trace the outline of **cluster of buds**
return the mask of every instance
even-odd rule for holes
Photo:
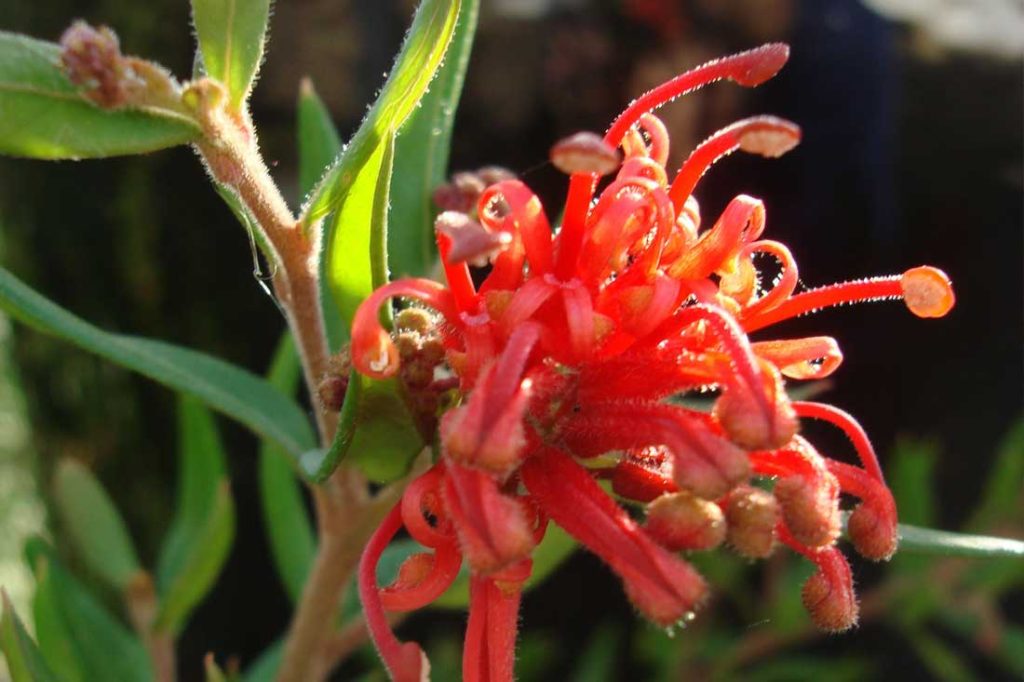
[[[72,84],[80,87],[83,96],[98,106],[109,109],[156,106],[172,109],[180,109],[180,86],[167,71],[155,63],[122,54],[117,35],[107,26],[94,27],[79,19],[66,29],[60,38],[62,66]]]
[[[897,548],[896,509],[873,450],[861,427],[846,413],[825,404],[790,401],[783,381],[825,378],[842,363],[838,344],[830,337],[750,341],[749,335],[777,322],[830,306],[879,299],[902,299],[918,317],[942,317],[953,305],[952,287],[943,273],[927,266],[890,276],[797,292],[797,266],[786,245],[761,238],[766,212],[759,199],[738,195],[710,227],[703,227],[694,187],[712,163],[737,149],[773,158],[799,142],[798,126],[769,116],[738,121],[699,144],[671,180],[667,168],[669,136],[652,109],[720,78],[751,88],[773,76],[787,60],[787,46],[772,44],[698,67],[637,98],[602,137],[581,133],[554,146],[551,161],[571,176],[562,225],[555,233],[539,200],[522,181],[504,178],[480,191],[474,212],[443,213],[435,231],[448,286],[424,279],[402,279],[381,287],[357,310],[352,331],[352,362],[357,371],[379,379],[402,373],[404,352],[379,322],[379,309],[395,296],[415,300],[443,319],[434,332],[462,398],[439,419],[441,451],[433,468],[413,483],[367,545],[360,567],[360,591],[369,628],[386,666],[395,680],[420,680],[429,668],[417,644],[400,642],[388,628],[385,612],[418,609],[442,594],[466,561],[473,577],[462,671],[466,680],[511,680],[520,590],[531,569],[531,552],[553,521],[610,566],[641,615],[664,627],[689,618],[707,595],[706,581],[677,552],[728,544],[749,557],[764,557],[780,542],[816,563],[818,569],[804,587],[804,601],[813,620],[825,630],[841,631],[857,623],[857,606],[849,566],[838,548],[841,492],[859,499],[847,531],[856,551],[873,560],[887,559]],[[797,432],[803,419],[824,420],[846,433],[859,459],[859,467],[827,458]],[[380,588],[374,574],[381,552],[402,527],[427,550],[406,560],[394,584]],[[710,388],[717,392],[713,411],[692,410],[669,398]],[[485,259],[491,270],[478,288],[471,279],[468,263]],[[776,261],[782,272],[772,280],[758,271],[762,255]],[[646,518],[639,524],[622,504],[644,507]],[[749,485],[754,476],[775,483],[771,491]]]

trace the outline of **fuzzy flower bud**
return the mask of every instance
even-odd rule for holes
[[[648,507],[645,528],[650,536],[670,550],[703,550],[715,548],[722,543],[726,535],[726,525],[723,512],[715,503],[684,492],[663,495],[652,502]]]
[[[849,566],[838,550],[830,549],[828,557],[819,564],[819,570],[806,581],[802,589],[802,602],[817,627],[828,632],[841,632],[856,626],[859,615],[859,609],[850,571]]]
[[[895,553],[898,543],[898,535],[894,515],[881,513],[874,507],[866,503],[861,503],[851,514],[847,523],[847,533],[858,553],[870,560],[879,561],[887,560]]]
[[[781,479],[775,484],[774,495],[781,508],[783,518],[788,529],[797,540],[808,547],[819,547],[833,544],[841,530],[838,506],[838,489],[833,479],[821,481],[798,475]]]
[[[741,485],[731,492],[726,501],[724,510],[727,523],[727,542],[740,554],[749,558],[765,558],[771,554],[774,544],[774,530],[780,518],[779,504],[770,492],[748,485]]]

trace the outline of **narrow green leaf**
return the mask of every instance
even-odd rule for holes
[[[203,68],[206,74],[224,84],[228,90],[230,106],[235,110],[240,110],[247,99],[263,57],[267,27],[270,10],[270,0],[192,0],[193,19],[196,29]]]
[[[302,196],[306,196],[323,176],[333,160],[341,153],[342,143],[330,117],[330,113],[315,91],[311,80],[307,78],[301,82],[298,104],[298,149],[300,190]],[[320,258],[320,283],[321,305],[329,350],[336,352],[347,336],[347,331],[338,313],[338,309],[327,277],[327,240],[322,240]]]
[[[260,378],[243,369],[207,355],[159,341],[105,332],[58,306],[24,284],[0,267],[0,309],[39,331],[67,340],[110,361],[140,373],[171,388],[196,397],[215,409],[239,421],[264,437],[275,440],[294,457],[314,447],[316,443],[309,421],[297,404]]]
[[[150,660],[142,644],[136,636],[124,627],[58,560],[54,551],[46,543],[36,539],[25,550],[30,555],[32,569],[38,581],[50,590],[56,613],[63,624],[62,631],[70,643],[70,648],[79,662],[85,680],[103,680],[107,682],[136,682],[153,679]]]
[[[899,439],[891,457],[886,478],[897,502],[900,519],[911,524],[926,526],[935,524],[936,506],[933,494],[934,486],[934,471],[937,454],[937,447],[930,442],[907,439]]]
[[[322,178],[331,163],[342,151],[342,141],[331,119],[330,113],[316,92],[312,82],[308,77],[301,81],[297,108],[298,116],[298,146],[300,194],[304,196],[313,190],[318,180]]]
[[[364,166],[358,169],[345,202],[336,212],[327,235],[327,271],[330,284],[346,326],[350,326],[358,306],[377,288],[388,282],[387,251],[388,202],[395,147],[394,133],[387,134]]]
[[[0,153],[40,159],[80,159],[144,153],[190,142],[199,137],[200,131],[195,122],[177,112],[157,108],[105,110],[95,105],[80,95],[61,69],[59,45],[7,32],[0,31]]]
[[[2,591],[3,614],[0,620],[0,646],[5,656],[12,682],[58,682],[59,679],[49,667],[14,610],[6,591]]]
[[[1014,519],[1020,519],[1024,506],[1024,420],[1019,420],[1005,437],[997,453],[982,494],[980,504],[971,517],[968,528],[976,531],[993,530],[992,526],[1000,522],[1010,522]]]
[[[195,535],[194,543],[179,572],[161,595],[160,609],[155,624],[156,629],[177,633],[184,625],[190,612],[200,603],[214,583],[229,554],[235,531],[235,509],[228,482],[224,480],[219,487],[208,519]]]
[[[85,466],[73,459],[63,459],[57,467],[54,482],[54,498],[61,521],[82,560],[92,572],[117,590],[124,590],[132,578],[141,570],[135,549],[122,518],[102,486]]]
[[[243,682],[273,682],[276,676],[283,654],[283,640],[278,640],[271,645],[261,653],[259,657],[252,663],[243,675]]]
[[[453,35],[461,4],[460,0],[424,0],[419,6],[394,66],[376,101],[353,138],[309,198],[303,212],[306,225],[312,224],[340,206],[349,192],[359,171],[376,151],[384,138],[400,129],[419,102],[440,65]]]
[[[395,141],[394,134],[388,134],[379,147],[360,170],[344,203],[335,213],[328,239],[327,256],[328,279],[343,320],[350,325],[357,308],[375,289],[387,282],[387,256],[386,249],[389,193]],[[372,480],[380,482],[392,480],[405,473],[423,443],[408,413],[395,380],[374,381],[353,372],[350,379],[334,443],[326,450],[307,453],[302,462],[305,473],[315,481],[323,481],[333,472],[348,452],[352,452],[354,461]]]
[[[205,682],[228,682],[229,679],[217,664],[211,653],[204,660]]]
[[[160,592],[165,593],[184,570],[202,534],[216,501],[219,489],[226,476],[226,456],[212,414],[194,398],[180,396],[178,402],[178,482],[175,515],[162,546],[157,564],[157,585]]]
[[[978,678],[973,674],[968,663],[954,650],[924,630],[918,630],[907,634],[909,641],[921,660],[932,674],[932,679],[944,682],[972,682]]]
[[[286,590],[294,603],[298,600],[312,564],[316,549],[316,543],[313,530],[295,471],[289,464],[286,453],[273,443],[263,442],[260,447],[258,473],[264,524],[266,529],[274,562]],[[300,363],[290,334],[286,333],[279,344],[268,374],[269,383],[291,396],[297,389],[301,375]]]
[[[615,670],[615,663],[620,635],[620,626],[612,622],[605,622],[599,626],[594,633],[590,636],[589,641],[577,659],[577,663],[569,677],[569,682],[612,682],[617,678]]]
[[[899,552],[927,553],[949,556],[982,557],[1006,557],[1024,559],[1024,541],[1005,538],[965,534],[918,527],[901,523],[898,527],[900,537]]]
[[[435,214],[432,201],[433,190],[443,183],[447,176],[452,130],[475,34],[479,10],[479,0],[464,0],[445,60],[429,90],[422,98],[420,106],[401,130],[398,138],[391,192],[392,199],[390,223],[393,227],[389,235],[389,258],[393,272],[401,276],[426,274],[434,259],[435,251],[433,225]]]
[[[88,682],[81,662],[75,650],[72,636],[60,611],[60,606],[47,565],[43,562],[35,571],[35,589],[32,599],[32,608],[36,637],[42,655],[52,666],[59,679],[69,682]]]

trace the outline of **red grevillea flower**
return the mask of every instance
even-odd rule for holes
[[[861,427],[843,411],[824,404],[789,401],[783,379],[818,379],[834,371],[843,357],[831,337],[749,341],[748,334],[788,318],[843,303],[900,297],[919,317],[942,317],[955,301],[948,278],[935,268],[919,267],[897,276],[839,284],[797,293],[797,264],[784,244],[760,238],[766,221],[761,201],[737,195],[711,227],[704,229],[693,189],[714,161],[736,150],[777,157],[797,144],[801,132],[793,123],[766,116],[735,122],[698,146],[671,180],[666,168],[669,136],[651,109],[717,79],[753,87],[773,76],[787,60],[788,47],[774,43],[698,67],[639,97],[603,136],[579,134],[554,146],[551,160],[572,176],[562,226],[554,232],[539,199],[519,180],[504,179],[481,192],[474,215],[444,213],[438,220],[437,238],[448,286],[424,279],[402,279],[379,288],[359,309],[352,328],[352,362],[359,372],[378,379],[398,374],[403,362],[393,336],[379,324],[379,308],[394,296],[415,300],[439,316],[430,333],[444,346],[447,378],[439,371],[435,384],[457,385],[460,402],[439,417],[441,451],[433,468],[412,483],[366,548],[360,568],[360,591],[373,639],[391,675],[398,680],[420,680],[429,668],[417,644],[399,642],[387,627],[385,612],[418,609],[441,595],[466,561],[471,573],[471,602],[463,665],[465,680],[511,680],[520,589],[530,573],[530,554],[552,521],[605,561],[622,580],[626,594],[643,616],[664,627],[689,616],[706,597],[706,582],[677,552],[712,547],[725,540],[749,556],[765,556],[778,540],[815,562],[819,570],[804,587],[805,604],[817,625],[843,631],[857,622],[857,607],[849,566],[835,545],[840,532],[840,492],[860,498],[847,528],[855,548],[869,559],[886,560],[896,548],[896,509],[872,448]],[[847,433],[859,457],[860,467],[827,459],[797,433],[802,419],[825,420]],[[376,584],[375,567],[386,544],[402,527],[428,551],[408,558],[393,585]],[[689,390],[716,388],[714,411],[705,414],[668,400]],[[782,273],[762,287],[757,255],[776,260]],[[466,261],[489,261],[492,270],[477,289]],[[629,501],[647,507],[643,524],[619,505]],[[775,479],[774,493],[747,485],[751,476]],[[615,173],[596,198],[600,175]]]

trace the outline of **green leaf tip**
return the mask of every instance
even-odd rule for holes
[[[242,111],[248,97],[262,61],[270,12],[270,0],[192,0],[192,16],[196,29],[203,68],[206,74],[222,83],[228,91],[230,108],[235,111]]]
[[[63,526],[67,531],[78,554],[91,571],[117,590],[125,590],[133,578],[141,569],[135,549],[122,518],[104,489],[87,467],[73,459],[65,458],[58,464],[54,479],[54,499]]]

